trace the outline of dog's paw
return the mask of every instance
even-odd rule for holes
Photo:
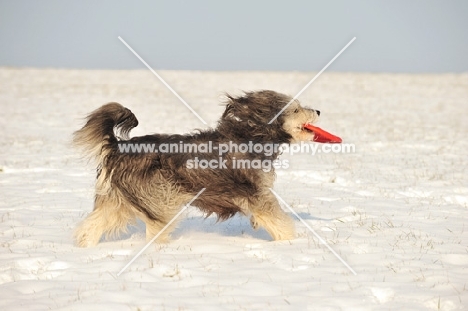
[[[271,233],[274,240],[292,240],[296,238],[296,234],[295,227],[293,221],[289,217],[285,217],[282,222],[272,229],[270,233]]]
[[[81,235],[83,236],[76,237],[75,240],[76,245],[79,247],[85,248],[90,247],[97,245],[97,242],[96,242],[92,240],[86,235]]]
[[[294,230],[292,231],[289,230],[285,232],[276,232],[273,237],[275,241],[282,240],[292,240],[296,238],[296,235]]]
[[[154,243],[163,244],[168,244],[170,241],[170,237],[169,235],[165,235],[161,234],[160,236],[153,241]],[[146,240],[147,242],[151,242],[154,238],[155,235],[147,234],[146,236]]]
[[[293,223],[292,219],[285,215],[280,214],[278,217],[272,217],[269,215],[260,215],[251,215],[250,220],[251,226],[256,230],[262,227],[272,236],[273,240],[290,240],[295,239],[296,236],[294,223]]]
[[[99,238],[96,239],[96,238],[92,236],[89,232],[79,231],[75,233],[75,244],[79,247],[85,248],[95,246],[99,243]]]

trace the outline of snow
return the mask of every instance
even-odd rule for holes
[[[95,170],[80,159],[70,143],[72,132],[81,126],[85,115],[106,102],[116,101],[130,108],[141,122],[132,135],[156,132],[184,133],[205,126],[147,70],[125,71],[101,71],[1,68],[0,73],[1,132],[0,143],[0,310],[220,310],[466,310],[468,306],[468,144],[466,138],[468,131],[468,74],[410,75],[402,74],[324,73],[299,97],[302,103],[322,111],[320,127],[343,138],[343,142],[356,144],[356,152],[348,154],[284,155],[290,162],[289,169],[278,170],[275,190],[358,274],[353,274],[296,219],[297,240],[273,242],[264,230],[254,231],[246,218],[236,217],[218,224],[213,217],[206,219],[193,207],[187,209],[170,245],[151,245],[121,276],[116,275],[145,244],[144,224],[140,222],[119,239],[101,242],[97,247],[85,249],[74,247],[72,237],[74,226],[92,210]],[[213,127],[223,110],[220,100],[223,92],[238,94],[243,90],[271,89],[294,96],[316,73],[280,72],[204,72],[160,71],[160,75]]]

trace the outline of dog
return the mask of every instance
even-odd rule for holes
[[[295,238],[295,229],[293,221],[281,208],[271,190],[275,178],[274,167],[250,167],[235,165],[239,160],[260,163],[271,163],[278,160],[281,150],[276,149],[269,153],[243,152],[234,148],[220,155],[218,151],[202,152],[193,149],[186,152],[122,152],[122,146],[144,144],[158,147],[188,144],[193,147],[199,144],[223,145],[260,144],[287,144],[313,140],[315,134],[303,126],[317,121],[321,111],[303,107],[289,96],[269,90],[251,92],[236,97],[226,94],[226,107],[216,127],[183,135],[157,134],[128,138],[130,130],[138,125],[135,115],[128,109],[117,103],[109,103],[89,114],[83,127],[74,133],[73,143],[82,149],[85,155],[97,163],[94,209],[78,226],[75,232],[75,243],[81,247],[97,246],[103,235],[107,238],[123,231],[138,218],[146,223],[146,237],[149,241],[159,233],[157,243],[167,243],[177,221],[170,222],[189,201],[207,215],[216,214],[219,220],[225,220],[239,213],[249,217],[253,229],[264,228],[274,240],[287,240]],[[204,160],[203,164],[221,162],[223,168],[193,167]],[[276,116],[275,121],[269,123]]]

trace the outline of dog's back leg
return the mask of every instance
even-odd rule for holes
[[[175,229],[179,221],[180,220],[176,219],[165,229],[163,228],[168,224],[170,220],[168,221],[159,221],[151,220],[145,217],[144,221],[146,225],[146,239],[148,242],[154,238],[155,236],[159,234],[158,238],[155,241],[159,243],[165,243],[169,242],[171,232]]]
[[[180,210],[184,207],[183,203],[176,202],[173,204],[161,206],[151,206],[154,208],[164,212],[164,213],[159,216],[157,220],[151,219],[145,215],[138,216],[146,223],[146,240],[149,241],[153,239],[157,235],[159,235],[155,241],[159,243],[165,243],[169,242],[171,232],[175,229],[180,220],[180,214],[178,218],[174,218]],[[171,224],[165,228],[169,223]]]
[[[250,220],[252,226],[255,230],[262,226],[271,235],[274,240],[287,240],[295,238],[295,227],[292,220],[281,208],[277,200],[270,191],[266,190],[259,198],[259,199],[249,204],[249,209],[252,214]]]
[[[106,238],[117,235],[121,232],[126,230],[128,223],[135,221],[135,213],[131,208],[121,201],[121,199],[114,193],[110,192],[109,194],[103,195],[96,195],[94,209],[79,225],[75,231],[75,240],[77,245],[81,247],[88,247],[97,245],[103,234],[105,234]]]
[[[146,240],[149,241],[159,234],[158,238],[155,240],[159,243],[167,243],[169,240],[171,232],[175,229],[180,220],[184,216],[180,215],[175,217],[193,197],[193,194],[182,193],[179,188],[167,183],[165,184],[159,185],[159,187],[155,188],[153,193],[154,198],[147,206],[151,213],[141,214],[137,215],[146,223]],[[154,215],[151,219],[148,214]],[[163,228],[170,223],[170,225],[165,229]]]

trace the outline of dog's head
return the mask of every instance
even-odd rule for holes
[[[304,124],[311,124],[317,121],[321,111],[301,106],[298,100],[292,101],[292,97],[283,94],[268,90],[249,92],[242,96],[238,97],[234,97],[227,95],[228,100],[225,111],[219,123],[218,130],[226,136],[234,139],[249,140],[255,140],[282,143],[292,143],[302,141],[312,141],[314,137],[314,133],[304,128]],[[269,124],[272,119],[274,121]]]

